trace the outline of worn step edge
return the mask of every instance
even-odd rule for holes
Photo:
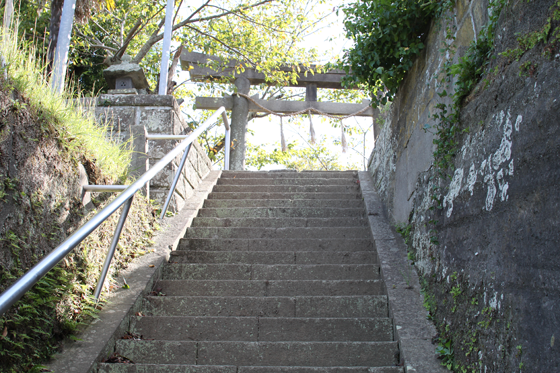
[[[393,341],[393,329],[392,320],[387,317],[336,318],[266,317],[193,316],[136,316],[131,319],[129,330],[133,335],[141,335],[143,339],[189,341],[231,341],[278,342],[299,341],[320,342],[318,341],[342,342],[373,341],[371,342]]]
[[[213,208],[207,207],[202,208],[199,212],[199,217],[215,217],[219,218],[238,217],[266,217],[271,218],[294,217],[310,218],[351,217],[365,217],[365,211],[363,205],[357,208],[333,207],[328,205],[312,207],[222,207],[217,207]]]
[[[356,192],[348,193],[318,192],[213,192],[208,197],[209,200],[242,200],[246,199],[255,200],[264,200],[262,199],[271,200],[295,200],[299,201],[304,200],[316,200],[320,201],[333,199],[338,200],[361,200],[362,198],[361,194]]]
[[[378,295],[368,296],[264,296],[190,296],[186,297],[178,296],[146,296],[144,303],[145,315],[166,316],[248,316],[271,317],[384,317],[388,316],[387,297]],[[162,309],[165,305],[166,309]]]
[[[356,185],[358,182],[356,178],[222,178],[218,180],[217,185]]]
[[[358,175],[358,171],[352,171],[303,171],[299,172],[295,171],[223,171],[221,177],[224,178],[348,178],[357,179]]]
[[[366,227],[370,224],[364,215],[359,217],[354,217],[342,218],[338,217],[320,218],[269,218],[265,219],[261,218],[225,218],[203,217],[198,217],[193,220],[191,227],[262,227],[266,228],[279,227],[298,227],[302,228],[321,227]]]
[[[309,208],[319,208],[325,206],[333,208],[359,208],[364,210],[363,200],[361,199],[303,199],[295,200],[273,199],[207,199],[204,203],[204,208],[286,208],[292,207]]]
[[[172,252],[169,261],[171,263],[218,263],[231,264],[235,263],[258,264],[366,264],[372,264],[377,263],[376,253],[372,251],[359,251],[349,252],[333,251],[331,252],[319,251],[213,251],[176,250]]]
[[[368,226],[362,226],[358,227],[259,227],[255,228],[247,227],[189,227],[184,238],[210,238],[214,239],[241,238],[274,239],[287,239],[302,238],[315,239],[324,238],[359,238],[366,239],[371,237],[371,232]]]
[[[332,251],[366,251],[375,250],[375,245],[373,240],[369,239],[288,239],[281,240],[271,239],[206,239],[184,238],[180,240],[177,250],[217,251]]]
[[[359,193],[359,184],[355,184],[351,185],[276,185],[214,185],[212,192],[234,192],[249,193],[253,192],[258,193]]]
[[[362,366],[366,365],[377,366],[384,366],[393,365],[398,354],[398,347],[396,342],[247,342],[207,341],[197,342],[175,341],[118,340],[116,346],[116,352],[138,363],[152,363],[156,361],[169,364],[223,365],[259,365],[270,366],[287,365],[310,366]]]
[[[153,364],[113,364],[101,363],[99,367],[98,373],[403,373],[403,367],[370,367],[366,366],[358,367],[309,367],[295,366],[291,367],[283,366],[235,366],[185,365]]]
[[[264,264],[230,264],[170,263],[163,268],[162,279],[184,279],[203,280],[207,279],[224,280],[339,280],[379,279],[379,266],[375,264],[277,264],[270,265]]]
[[[386,302],[384,283],[380,280],[256,280],[159,280],[153,287],[153,294],[163,294],[167,296],[178,296],[183,297],[194,296],[203,297],[207,296],[214,297],[241,297],[245,296],[254,297],[285,297],[308,296],[377,296]]]

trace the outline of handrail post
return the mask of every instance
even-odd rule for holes
[[[224,112],[222,112],[222,117],[226,131],[225,132],[225,139],[224,160],[224,170],[229,170],[229,166],[230,150],[231,142],[230,137],[231,129],[228,120],[227,115],[224,110]]]
[[[104,264],[97,286],[95,290],[94,295],[96,302],[98,301],[102,290],[105,279],[107,274],[119,240],[122,230],[133,200],[133,195],[124,203],[123,208],[112,240],[111,245],[107,254]]]
[[[191,147],[190,143],[187,148],[186,148],[184,152],[178,169],[175,175],[173,182],[171,186],[160,216],[160,220],[164,217],[171,199],[176,187],[178,181],[184,167],[184,165],[188,156],[189,151]]]
[[[72,234],[63,242],[43,258],[22,276],[0,294],[0,315],[4,314],[8,309],[22,297],[25,292],[32,288],[35,284],[70,252],[77,246],[94,230],[116,211],[120,206],[124,204],[139,190],[162,170],[166,165],[170,163],[196,139],[202,132],[206,131],[209,127],[226,108],[220,107],[207,120],[184,139],[181,143],[168,153],[142,175],[131,185],[118,195],[115,199]]]

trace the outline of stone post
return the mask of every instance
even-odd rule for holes
[[[178,144],[180,140],[152,140],[146,141],[146,134],[169,134],[178,135],[190,132],[190,128],[183,118],[179,107],[173,96],[126,94],[109,94],[99,96],[95,110],[96,116],[99,123],[112,125],[112,137],[127,143],[134,151],[130,166],[131,176],[140,176],[169,152]],[[212,164],[205,150],[195,141],[189,152],[187,160],[170,205],[168,211],[176,212],[181,210],[185,205],[188,199],[193,195],[196,188],[212,168]],[[174,176],[177,171],[181,157],[180,155],[146,186],[144,193],[162,205],[165,200]]]
[[[249,107],[248,100],[239,96],[233,96],[233,102],[231,122],[231,140],[233,144],[231,148],[230,157],[230,170],[244,170],[245,164],[246,137]],[[250,81],[244,77],[237,77],[234,84],[237,88],[237,91],[247,95],[250,89]]]

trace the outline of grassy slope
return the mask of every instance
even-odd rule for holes
[[[0,76],[0,291],[4,290],[42,257],[65,239],[111,199],[110,193],[94,201],[94,209],[81,207],[78,179],[79,169],[83,165],[90,179],[102,183],[125,181],[130,151],[106,139],[105,129],[95,125],[92,118],[84,118],[81,108],[69,106],[64,97],[53,95],[41,73],[42,67],[33,59],[34,51],[20,47],[10,34],[1,37],[0,53],[7,62]],[[64,337],[71,336],[82,322],[89,320],[96,312],[91,297],[118,218],[118,213],[100,227],[5,314],[0,319],[0,372],[40,371],[40,363],[53,354]],[[145,198],[136,198],[123,232],[111,272],[106,283],[110,284],[115,271],[124,267],[133,257],[144,253],[156,228],[154,208]],[[8,72],[5,80],[3,72]]]

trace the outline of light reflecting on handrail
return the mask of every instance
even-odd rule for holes
[[[133,183],[121,193],[110,203],[70,236],[61,244],[43,258],[37,264],[14,283],[0,295],[0,315],[4,313],[50,270],[55,266],[71,251],[78,245],[105,220],[110,216],[148,182],[160,172],[180,154],[202,133],[226,110],[223,106],[213,113],[202,125],[197,128],[180,143]]]

